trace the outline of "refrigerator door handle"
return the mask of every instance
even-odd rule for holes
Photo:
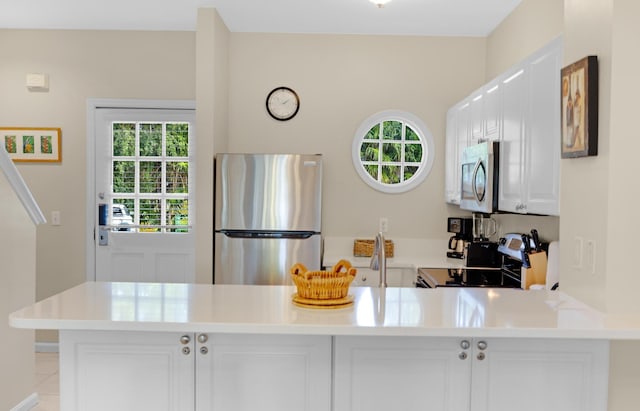
[[[222,230],[219,232],[230,238],[276,239],[306,239],[319,233],[311,231],[277,231],[273,232],[269,231],[255,231],[233,230]]]

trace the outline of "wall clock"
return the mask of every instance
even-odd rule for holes
[[[280,121],[286,121],[292,119],[298,112],[300,105],[300,101],[296,92],[290,88],[286,87],[277,87],[269,93],[266,99],[266,108],[271,117]]]

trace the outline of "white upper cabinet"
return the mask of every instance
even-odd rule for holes
[[[498,203],[499,209],[503,211],[524,212],[522,199],[524,188],[523,162],[524,150],[523,142],[524,138],[525,112],[527,82],[526,78],[528,73],[522,68],[516,68],[506,73],[502,81],[503,115],[503,135],[500,143],[499,180],[499,196]]]
[[[485,122],[484,111],[484,99],[483,90],[481,89],[471,95],[469,103],[469,109],[471,122],[470,129],[470,145],[477,144],[484,139]]]
[[[445,202],[453,204],[460,204],[460,198],[461,182],[460,179],[460,162],[462,152],[469,144],[472,126],[471,121],[471,105],[469,100],[465,100],[448,110],[447,115],[445,157]]]
[[[520,63],[511,68],[450,109],[447,115],[446,170],[445,197],[447,202],[459,205],[460,191],[460,154],[466,146],[485,141],[500,141],[499,162],[499,194],[498,209],[502,211],[525,214],[559,215],[560,149],[560,74],[562,58],[562,40],[558,38]]]
[[[524,202],[528,213],[551,215],[559,215],[560,163],[561,156],[560,149],[561,130],[560,85],[560,75],[562,60],[561,42],[557,41],[546,48],[534,59],[528,64],[529,74],[529,91],[528,121],[525,128],[525,174],[527,178],[527,189],[525,193]]]
[[[484,89],[483,98],[484,128],[484,132],[483,136],[486,140],[499,141],[501,137],[502,123],[502,87],[499,79],[496,79],[486,85]]]
[[[558,38],[507,73],[503,82],[503,133],[501,146],[499,200],[499,210],[520,213],[550,215],[559,215],[560,147],[560,76],[562,52],[561,42]]]

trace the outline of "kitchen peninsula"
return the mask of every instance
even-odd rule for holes
[[[354,305],[339,309],[312,309],[297,307],[290,300],[296,288],[285,286],[255,286],[146,283],[102,283],[88,282],[10,314],[10,324],[15,328],[60,329],[61,410],[140,410],[326,410],[345,411],[402,409],[457,410],[607,410],[609,339],[640,339],[640,322],[631,323],[608,317],[561,292],[466,288],[458,289],[437,289],[353,287]]]

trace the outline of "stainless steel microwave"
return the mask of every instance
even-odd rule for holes
[[[499,142],[484,142],[464,148],[461,164],[461,195],[460,208],[466,210],[490,214],[498,210],[498,186]]]

